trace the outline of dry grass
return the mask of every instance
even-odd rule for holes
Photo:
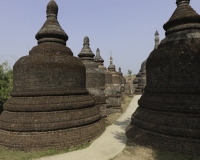
[[[0,160],[30,160],[43,157],[48,156],[59,154],[70,152],[72,151],[79,150],[89,147],[91,143],[87,143],[85,144],[75,148],[69,149],[58,150],[54,150],[40,151],[23,152],[23,151],[12,150],[1,147],[0,148]]]

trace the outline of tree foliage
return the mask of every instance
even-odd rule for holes
[[[0,64],[0,113],[1,113],[3,109],[3,105],[7,100],[10,96],[10,93],[13,87],[13,71],[8,64],[8,62],[6,61]]]
[[[128,75],[131,76],[132,75],[132,71],[130,70],[128,70]]]

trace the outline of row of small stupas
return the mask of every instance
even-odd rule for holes
[[[126,82],[130,85],[131,89],[131,92],[137,95],[139,95],[143,94],[145,86],[146,86],[146,80],[147,82],[146,75],[146,61],[148,60],[146,60],[142,62],[141,67],[138,73],[134,79],[135,80],[131,81],[131,77],[128,78],[128,82]],[[155,43],[154,50],[158,48],[159,42],[159,35],[158,31],[156,31],[155,36]]]
[[[121,101],[124,97],[123,91],[124,79],[120,69],[117,73],[115,67],[112,63],[112,56],[110,60],[110,65],[107,70],[103,65],[103,59],[101,58],[99,49],[97,49],[97,54],[94,61],[94,55],[90,49],[89,38],[85,36],[82,51],[78,55],[79,58],[73,56],[73,52],[66,45],[68,37],[57,21],[58,7],[55,1],[51,0],[47,6],[47,20],[39,31],[35,36],[39,44],[31,49],[28,56],[21,57],[14,65],[13,70],[13,91],[10,93],[11,97],[3,106],[4,110],[0,116],[0,145],[6,147],[14,149],[24,150],[56,148],[64,148],[76,146],[87,142],[99,136],[105,129],[105,120],[106,114],[121,110]]]
[[[200,97],[200,23],[200,16],[190,5],[190,0],[176,0],[177,7],[171,17],[163,27],[164,28],[166,37],[162,40],[158,47],[151,52],[149,56],[145,61],[147,82],[142,95],[138,102],[139,106],[133,114],[131,118],[131,122],[126,132],[127,137],[138,144],[158,149],[167,150],[191,154],[196,154],[200,155],[200,105],[199,101]],[[136,93],[141,88],[136,87]]]

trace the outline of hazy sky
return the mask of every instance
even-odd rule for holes
[[[146,59],[154,47],[154,36],[156,29],[159,31],[161,41],[165,36],[165,32],[163,28],[163,24],[168,21],[176,7],[175,0],[55,0],[59,6],[58,21],[69,37],[66,45],[71,49],[75,56],[77,56],[83,47],[83,40],[86,35],[90,38],[90,46],[94,54],[99,47],[106,68],[109,64],[110,50],[112,51],[113,61],[117,70],[120,66],[125,76],[130,69],[134,73],[138,73],[142,62]],[[17,59],[28,54],[34,45],[38,45],[35,36],[46,20],[46,6],[50,0],[1,0],[0,11],[0,62],[8,60],[12,66]],[[191,0],[191,6],[195,9],[197,13],[200,13],[200,0]]]

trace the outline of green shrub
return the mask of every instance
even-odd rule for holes
[[[8,62],[6,61],[0,64],[0,114],[3,110],[3,105],[7,100],[10,96],[10,93],[13,87],[13,71],[8,64]]]

